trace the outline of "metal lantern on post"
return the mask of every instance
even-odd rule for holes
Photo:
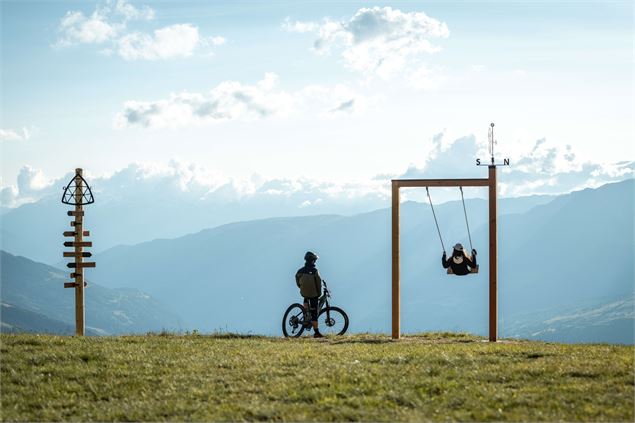
[[[92,242],[88,242],[84,241],[84,237],[90,236],[89,231],[83,229],[83,219],[84,215],[83,206],[94,203],[94,198],[91,190],[88,184],[82,175],[82,169],[78,167],[75,171],[75,175],[65,187],[62,198],[62,203],[75,206],[73,210],[67,211],[67,215],[75,218],[69,223],[74,230],[63,232],[64,237],[72,237],[74,241],[68,241],[64,242],[64,247],[73,247],[73,251],[63,251],[63,257],[72,259],[74,260],[66,265],[74,271],[69,275],[75,282],[64,282],[64,288],[75,288],[76,332],[76,336],[84,336],[85,330],[84,289],[87,285],[84,279],[84,268],[95,267],[95,262],[84,262],[82,258],[87,258],[93,255],[89,252],[84,252],[84,248],[92,247]]]

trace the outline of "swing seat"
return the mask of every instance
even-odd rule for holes
[[[471,267],[470,270],[470,274],[474,274],[478,273],[479,265],[474,266],[476,267]],[[447,269],[447,273],[448,275],[452,275],[454,274],[451,267],[448,267]]]

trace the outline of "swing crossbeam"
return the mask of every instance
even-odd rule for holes
[[[492,343],[497,341],[498,333],[498,307],[497,224],[497,187],[496,166],[489,165],[488,178],[460,179],[392,179],[392,339],[399,339],[401,335],[400,328],[400,194],[400,188],[458,187],[487,187],[489,200],[489,329],[489,339]]]
[[[392,180],[393,187],[404,188],[413,187],[411,188],[432,187],[486,187],[490,185],[490,180],[481,178],[482,179],[398,179]]]

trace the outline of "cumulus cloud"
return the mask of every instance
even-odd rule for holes
[[[502,196],[510,197],[540,194],[560,194],[587,187],[594,187],[607,183],[635,177],[635,162],[603,163],[578,161],[571,145],[562,146],[551,144],[545,137],[532,143],[526,144],[510,156],[511,166],[500,168],[499,181],[499,191]],[[444,133],[439,133],[432,139],[432,149],[423,165],[412,164],[399,178],[453,178],[484,177],[483,168],[475,167],[475,158],[487,158],[487,146],[484,140],[480,143],[474,135],[459,138],[455,140],[447,140]]]
[[[237,119],[249,120],[280,116],[287,116],[300,110],[311,110],[319,114],[333,114],[339,112],[351,112],[361,110],[369,104],[370,100],[354,92],[344,85],[328,86],[312,85],[294,92],[288,92],[279,88],[279,79],[276,74],[266,73],[263,79],[252,85],[233,81],[224,81],[207,93],[196,93],[184,92],[171,95],[167,98],[154,101],[141,101],[131,100],[124,103],[123,111],[115,115],[114,124],[117,128],[135,127],[152,128],[172,128],[214,123]]]
[[[125,60],[153,60],[189,57],[197,50],[202,50],[224,44],[226,40],[222,36],[204,37],[200,35],[198,27],[188,23],[170,25],[156,29],[150,33],[132,30],[128,27],[135,21],[150,21],[154,19],[155,13],[153,9],[147,6],[136,7],[125,0],[119,0],[115,3],[110,2],[97,6],[92,14],[86,15],[81,11],[69,11],[61,20],[58,28],[60,35],[54,46],[65,47],[81,44],[97,44],[102,46],[99,51],[103,55],[109,56],[116,53]]]
[[[146,20],[146,21],[154,19],[155,13],[153,9],[148,6],[136,7],[129,3],[125,0],[118,0],[114,7],[116,12],[125,18],[125,20]]]
[[[169,127],[177,127],[242,118],[248,119],[253,118],[265,117],[278,113],[283,113],[291,108],[292,100],[290,95],[276,88],[278,77],[274,74],[268,72],[262,80],[253,85],[247,85],[234,81],[227,81],[223,82],[206,94],[184,92],[177,94],[173,94],[167,99],[147,102],[135,101],[129,101],[124,104],[124,110],[115,116],[115,126],[120,128],[128,126],[154,127],[158,128]]]
[[[320,22],[293,22],[287,18],[282,27],[289,32],[312,33],[316,36],[313,47],[318,54],[327,54],[334,50],[339,50],[347,66],[351,69],[359,72],[366,76],[377,76],[387,78],[404,72],[411,73],[417,70],[421,73],[421,59],[424,55],[438,52],[442,49],[430,40],[445,38],[450,35],[446,23],[430,17],[423,12],[405,12],[389,7],[360,8],[348,21],[334,21],[328,18]]]
[[[87,17],[82,12],[76,11],[69,11],[61,20],[59,29],[62,35],[58,42],[58,46],[65,46],[84,43],[85,44],[100,44],[114,37],[121,26],[117,24],[107,22],[106,17],[97,11]]]
[[[25,165],[20,170],[16,179],[16,184],[0,187],[0,204],[4,207],[14,207],[22,204],[36,201],[54,192],[54,185],[61,185],[61,180],[55,181],[47,178],[41,170]]]
[[[32,130],[26,127],[23,127],[17,130],[9,129],[0,129],[0,141],[25,141],[31,138],[32,134]]]
[[[168,163],[133,163],[124,168],[103,176],[86,175],[97,201],[96,205],[108,206],[116,203],[126,207],[141,203],[147,208],[159,210],[172,210],[179,207],[187,207],[193,215],[210,215],[209,210],[214,208],[219,214],[216,224],[234,221],[241,212],[244,218],[300,214],[358,212],[382,206],[388,201],[390,193],[389,186],[386,181],[349,181],[345,182],[321,181],[301,177],[291,178],[263,178],[257,175],[244,178],[232,178],[200,165],[173,160]],[[29,166],[24,166],[17,179],[17,184],[0,188],[0,196],[3,206],[13,207],[53,196],[61,196],[61,188],[71,179],[72,173],[53,180],[45,177],[42,172]],[[224,208],[222,213],[216,207]]]
[[[125,35],[118,40],[118,54],[126,60],[131,60],[144,59],[148,60],[165,59],[191,56],[200,43],[200,38],[198,28],[190,24],[175,24],[154,31],[154,35],[150,35],[140,32],[136,32]]]

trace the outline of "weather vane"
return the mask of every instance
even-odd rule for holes
[[[503,159],[503,163],[495,163],[494,148],[497,143],[494,136],[494,128],[495,124],[491,122],[488,132],[488,140],[489,142],[488,151],[490,155],[490,163],[486,164],[481,163],[481,159],[479,158],[476,159],[476,166],[509,166],[510,162],[509,158]]]

